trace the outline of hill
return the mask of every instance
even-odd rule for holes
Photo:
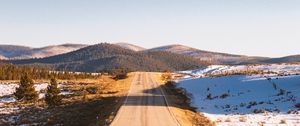
[[[142,47],[135,45],[127,43],[117,43],[113,44],[119,48],[127,49],[135,52],[139,52],[149,54],[156,54],[148,52],[169,52],[169,55],[173,55],[170,53],[173,53],[187,56],[192,57],[198,60],[212,64],[234,65],[253,64],[262,64],[277,63],[296,62],[300,62],[300,55],[296,55],[283,57],[279,58],[257,57],[252,56],[238,55],[208,51],[198,49],[182,45],[177,44],[158,47],[150,49],[146,49]],[[40,48],[33,48],[24,46],[4,45],[0,45],[0,60],[12,59],[10,60],[19,59],[42,58],[66,53],[70,52],[75,51],[84,47],[86,47],[89,45],[77,44],[64,44],[62,45],[48,46]]]
[[[159,51],[166,51],[179,54],[188,55],[194,57],[203,61],[209,62],[213,64],[242,64],[253,63],[257,63],[262,60],[268,59],[269,58],[261,57],[251,57],[242,55],[238,55],[223,53],[213,52],[201,50],[186,46],[177,44],[175,45],[171,45],[159,47],[147,50],[148,51],[152,52]]]
[[[45,57],[52,56],[65,53],[74,51],[87,46],[88,45],[78,44],[63,44],[63,45],[47,46],[48,47],[39,48],[35,48],[31,50],[31,57],[37,58],[41,58]]]
[[[0,55],[3,57],[10,59],[23,59],[36,58],[40,58],[52,56],[69,52],[82,48],[87,46],[88,45],[78,44],[61,44],[63,45],[45,46],[47,47],[37,48],[33,48],[24,46],[8,45],[0,45]]]
[[[88,72],[104,71],[118,69],[125,69],[135,71],[153,71],[176,70],[182,70],[193,69],[197,68],[206,64],[192,57],[178,54],[174,54],[169,52],[138,52],[123,48],[117,45],[103,43],[99,44],[90,46],[71,52],[54,56],[44,58],[34,59],[17,60],[13,60],[7,61],[17,64],[39,64],[39,66],[49,66],[55,70],[85,71]]]
[[[146,49],[144,48],[133,44],[125,43],[116,43],[114,44],[122,47],[126,49],[129,49],[135,51],[142,51]]]
[[[278,58],[274,58],[266,60],[262,61],[264,62],[269,63],[275,63],[290,62],[300,62],[300,55],[291,55],[293,56],[289,56]]]
[[[32,48],[24,46],[10,45],[0,45],[0,55],[3,57],[9,58],[13,58],[28,57],[26,56],[30,55],[30,51]]]

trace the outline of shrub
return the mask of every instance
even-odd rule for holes
[[[296,103],[298,104],[295,104],[295,107],[300,109],[300,103]]]
[[[257,113],[255,114],[260,113],[265,113],[265,110],[263,109],[254,109],[253,113]]]
[[[119,80],[126,79],[128,77],[127,74],[128,73],[119,73],[121,74],[117,74],[114,78],[115,80]]]
[[[232,107],[228,104],[227,104],[223,107],[228,108]]]
[[[240,103],[240,107],[242,107],[246,106],[246,103]]]
[[[56,79],[52,78],[50,82],[50,85],[48,85],[47,90],[47,92],[45,96],[45,100],[48,105],[49,106],[51,107],[56,106],[62,103],[61,102],[62,99],[60,95],[59,96],[60,90],[57,86],[57,82]]]
[[[38,95],[37,91],[35,91],[33,80],[31,78],[26,72],[25,74],[21,76],[20,83],[20,84],[19,88],[17,88],[15,93],[14,94],[17,100],[32,101],[36,101],[38,99]]]
[[[284,95],[286,91],[282,89],[280,89],[278,94],[277,95],[277,96]]]
[[[257,102],[256,101],[252,101],[248,103],[250,104],[246,107],[248,108],[252,108],[250,107],[257,105]]]
[[[206,98],[207,99],[212,100],[213,98],[211,94],[212,93],[209,93]]]
[[[87,87],[86,90],[89,94],[97,94],[98,90],[98,88],[96,87]]]
[[[249,105],[253,106],[257,105],[257,102],[256,101],[252,101],[248,103],[250,104]]]
[[[225,93],[221,95],[220,98],[223,99],[229,96],[229,94],[227,93]]]
[[[162,80],[169,81],[172,79],[172,74],[170,73],[172,72],[166,71],[162,74],[161,78],[162,76]]]
[[[280,124],[286,124],[286,120],[282,120],[281,119]]]

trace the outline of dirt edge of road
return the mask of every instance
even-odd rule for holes
[[[131,85],[132,82],[135,75],[135,73],[130,73],[128,74],[128,78],[126,78],[123,82],[122,92],[118,95],[118,99],[116,104],[114,106],[110,115],[106,120],[107,124],[104,126],[108,126],[114,121],[119,110],[124,103],[129,92]]]
[[[182,93],[180,89],[176,88],[176,86],[168,84],[167,83],[168,80],[163,76],[165,76],[164,74],[166,73],[158,73],[156,77],[157,81],[158,79],[159,81],[160,86],[164,92],[166,96],[165,96],[169,104],[169,106],[171,111],[175,116],[177,120],[180,124],[182,126],[215,126],[215,123],[210,120],[202,114],[196,111],[196,108],[192,107],[188,102],[189,100],[187,95]]]

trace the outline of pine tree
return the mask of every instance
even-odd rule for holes
[[[17,88],[15,93],[14,94],[17,100],[32,101],[36,101],[38,99],[38,95],[37,91],[35,91],[34,85],[33,81],[27,73],[25,73],[22,77],[21,75],[20,84],[19,88]]]
[[[57,86],[58,86],[57,83],[56,79],[54,78],[52,78],[50,84],[47,88],[47,92],[45,98],[45,100],[48,105],[49,106],[51,107],[56,106],[60,104],[62,99],[60,95],[59,96],[60,90]]]

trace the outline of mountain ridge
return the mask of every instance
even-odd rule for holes
[[[71,44],[65,43],[67,44],[55,45],[51,45],[43,47],[38,48],[34,48],[25,46],[11,45],[0,45],[0,55],[4,57],[6,58],[4,59],[21,59],[38,58],[42,58],[56,55],[73,51],[87,46],[88,45],[80,44]]]
[[[236,65],[245,64],[261,64],[272,63],[295,62],[300,62],[300,55],[294,55],[276,58],[263,57],[255,56],[240,55],[236,54],[223,53],[210,51],[198,49],[191,47],[179,44],[174,44],[168,45],[147,49],[143,47],[136,45],[124,42],[114,43],[114,44],[125,49],[134,50],[132,51],[138,52],[140,51],[145,53],[148,52],[155,52],[164,51],[184,55],[193,57],[204,62],[208,62],[212,64]],[[33,48],[24,46],[12,45],[0,45],[0,60],[15,59],[23,59],[38,58],[42,58],[70,52],[75,51],[84,47],[86,47],[89,45],[79,44],[63,44],[59,45],[55,45],[38,48]]]
[[[49,65],[55,70],[83,71],[84,72],[93,72],[109,70],[116,69],[127,69],[131,71],[150,71],[179,70],[194,69],[207,64],[189,56],[171,53],[169,52],[145,52],[135,51],[123,48],[117,45],[105,43],[100,44],[93,45],[71,52],[67,53],[44,58],[31,59],[19,60],[12,60],[6,61],[16,64],[24,65],[33,64],[37,64],[46,66]]]
[[[239,64],[243,62],[247,63],[247,61],[256,60],[261,61],[259,60],[268,59],[268,57],[264,57],[252,56],[241,55],[225,53],[215,52],[197,49],[195,48],[179,44],[171,44],[173,45],[169,45],[153,48],[146,51],[168,51],[174,53],[192,56],[203,61],[210,62],[213,64],[226,64],[230,65]]]

